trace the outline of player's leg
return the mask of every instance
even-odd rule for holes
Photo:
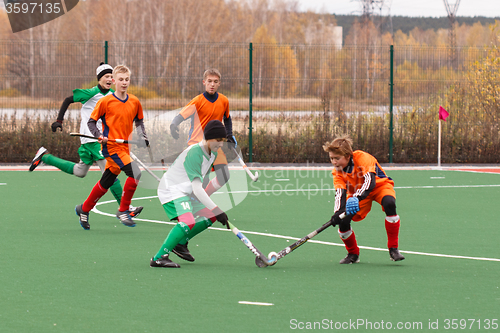
[[[129,210],[131,201],[134,194],[137,188],[141,175],[141,171],[139,167],[136,162],[131,160],[129,155],[124,156],[120,156],[120,159],[124,165],[121,169],[127,176],[127,178],[123,187],[123,192],[119,208],[116,214],[117,218],[121,221],[122,224],[132,227],[135,226],[135,222],[133,222],[132,217]],[[126,164],[127,160],[129,162]]]
[[[108,189],[117,177],[117,174],[115,174],[110,170],[114,169],[111,167],[106,169],[100,180],[95,184],[86,200],[81,205],[77,205],[75,209],[76,213],[79,217],[81,226],[86,230],[90,230],[90,226],[88,221],[89,213],[95,206],[98,201],[108,190]]]
[[[363,220],[370,211],[372,206],[372,199],[369,197],[359,202],[359,206],[360,210],[354,215],[348,215],[344,218],[339,226],[339,235],[345,246],[348,253],[346,257],[339,262],[342,264],[350,264],[359,262],[359,248],[357,244],[356,236],[354,232],[351,227],[351,220],[356,222]]]
[[[117,202],[119,206],[121,202],[122,193],[123,191],[120,180],[117,177],[114,182],[109,189],[109,190]],[[131,205],[130,205],[129,209],[131,217],[137,217],[142,212],[143,208],[142,206],[135,207]],[[100,167],[101,173],[104,173],[105,169],[106,160],[103,158],[102,159],[98,158],[95,160],[96,164]]]
[[[73,174],[73,170],[76,163],[59,158],[48,153],[47,149],[41,146],[37,152],[30,165],[29,171],[32,171],[42,163],[42,162],[48,165],[54,166],[64,172],[69,174]]]
[[[396,211],[396,200],[394,196],[390,195],[387,195],[382,198],[381,204],[386,214],[385,223],[385,227],[387,235],[388,241],[387,245],[391,259],[391,260],[396,261],[404,260],[406,258],[398,251],[399,244],[399,240],[400,218]]]
[[[356,238],[355,234],[351,227],[351,222],[352,216],[348,215],[342,220],[342,222],[339,226],[338,232],[340,237],[344,244],[347,251],[347,256],[339,262],[341,264],[350,264],[359,262],[359,249]]]
[[[155,256],[151,259],[150,264],[151,267],[181,267],[177,264],[172,262],[169,258],[170,253],[174,252],[182,258],[190,261],[194,261],[193,257],[187,259],[177,253],[174,249],[177,248],[179,243],[181,242],[185,244],[189,239],[189,233],[195,227],[196,223],[195,219],[192,213],[193,206],[189,197],[182,197],[163,204],[163,207],[170,220],[177,220],[178,222],[172,229],[167,236],[164,242]]]

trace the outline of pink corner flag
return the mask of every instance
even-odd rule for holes
[[[443,120],[446,121],[446,119],[449,115],[449,114],[441,105],[439,108],[439,120]]]

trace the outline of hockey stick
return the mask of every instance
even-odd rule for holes
[[[123,143],[128,144],[134,144],[139,145],[142,144],[138,141],[127,140],[121,139],[108,139],[109,142]],[[93,136],[87,135],[79,133],[70,133],[70,136],[74,136],[88,138],[97,140],[98,139]]]
[[[332,221],[329,221],[323,225],[319,228],[312,232],[307,235],[281,251],[277,253],[275,252],[271,252],[268,254],[267,261],[261,261],[258,256],[255,260],[257,266],[262,267],[270,266],[275,265],[277,261],[296,249],[305,243],[310,239],[314,237],[332,225]],[[340,214],[339,219],[343,219],[346,215],[345,211],[344,213]]]
[[[257,249],[247,237],[241,233],[241,231],[228,221],[231,230],[256,256],[256,263],[258,262],[257,260],[259,260],[259,264],[257,264],[259,267],[263,267],[270,266],[275,264],[277,259],[269,259]]]
[[[151,175],[159,182],[162,180],[152,172],[143,162],[138,159],[136,155],[131,152],[130,151],[130,156]]]
[[[258,179],[258,172],[254,173],[256,174],[254,176],[251,171],[250,171],[245,163],[238,153],[234,147],[232,147],[232,148],[234,152],[237,156],[240,164],[252,180],[252,181],[256,182]]]

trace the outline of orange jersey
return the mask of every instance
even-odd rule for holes
[[[344,170],[338,171],[335,168],[332,172],[334,185],[335,189],[346,189],[349,197],[354,195],[359,196],[366,188],[364,175],[368,173],[374,173],[376,176],[376,184],[375,188],[379,187],[379,185],[386,184],[394,185],[392,179],[388,177],[374,156],[362,151],[358,150],[353,152],[352,161],[347,167],[345,172]]]
[[[103,130],[103,136],[112,139],[129,139],[133,131],[134,119],[143,119],[143,110],[141,104],[136,96],[128,94],[126,100],[121,100],[116,97],[115,94],[110,94],[100,99],[90,117],[96,121],[100,119],[102,120]],[[104,156],[107,157],[121,150],[126,150],[128,153],[128,144],[109,142],[102,145],[102,151]]]
[[[212,102],[207,99],[204,94],[201,94],[192,99],[191,101],[179,114],[185,119],[191,118],[190,137],[189,135],[188,146],[199,142],[203,139],[203,131],[207,123],[212,120],[216,120],[223,121],[224,116],[229,117],[229,101],[223,94],[217,93],[218,95],[216,100]]]

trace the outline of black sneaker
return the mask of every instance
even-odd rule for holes
[[[184,244],[186,245],[177,244],[172,250],[173,254],[174,253],[181,258],[187,261],[193,262],[196,260],[195,259],[190,253],[187,247],[188,243]]]
[[[78,205],[75,208],[76,215],[78,215],[80,224],[85,230],[89,230],[90,228],[89,221],[88,223],[89,214],[88,212],[84,212],[82,209],[82,204]]]
[[[116,216],[120,221],[120,222],[126,226],[131,227],[135,227],[136,225],[136,223],[132,220],[129,209],[123,212],[122,212],[118,210],[116,214]]]
[[[392,261],[400,261],[405,259],[405,257],[401,254],[397,248],[390,248],[389,251],[390,256]]]
[[[162,255],[160,259],[156,260],[154,260],[154,256],[151,260],[150,263],[150,267],[161,267],[176,268],[180,268],[180,265],[174,262],[172,262],[168,257],[170,256],[167,254],[163,255]]]
[[[359,256],[355,254],[348,253],[346,257],[339,262],[341,264],[349,264],[358,263],[359,261]]]
[[[32,171],[42,163],[42,159],[43,155],[47,153],[47,149],[43,147],[40,147],[30,165],[29,169],[30,173]]]
[[[135,207],[131,206],[130,207],[129,209],[130,213],[129,215],[133,218],[136,217],[142,212],[143,208],[142,206]]]

